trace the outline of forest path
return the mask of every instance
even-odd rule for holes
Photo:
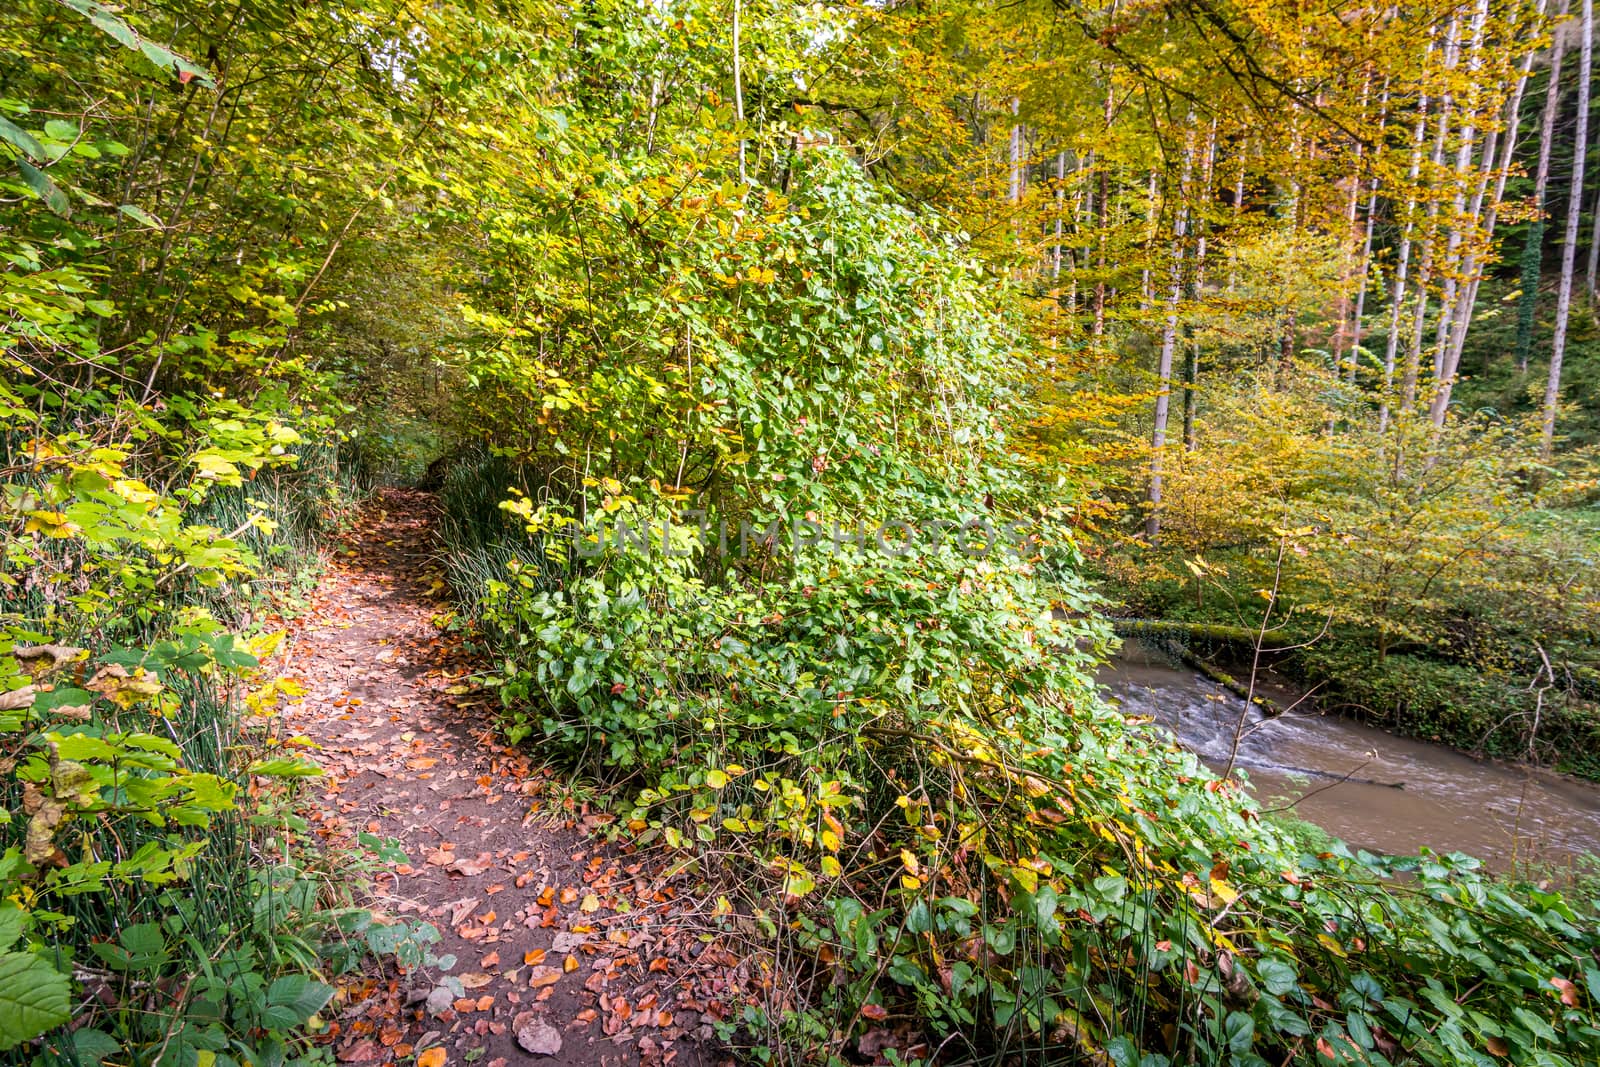
[[[284,710],[286,731],[312,739],[326,776],[312,780],[308,816],[319,834],[336,847],[351,847],[362,832],[398,842],[409,860],[382,865],[358,892],[380,917],[430,922],[443,936],[431,952],[456,957],[454,966],[368,980],[350,991],[352,1002],[330,1037],[340,1062],[380,1064],[415,1058],[420,1067],[555,1065],[699,1064],[735,964],[691,895],[653,875],[662,857],[639,858],[599,843],[591,831],[608,820],[574,799],[563,782],[496,737],[495,698],[470,684],[479,664],[457,635],[441,631],[433,619],[450,608],[432,556],[434,501],[427,494],[393,490],[380,494],[344,534],[307,613],[297,622],[282,673],[304,685],[303,696]]]

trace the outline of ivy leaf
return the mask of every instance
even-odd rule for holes
[[[27,953],[0,953],[0,1051],[9,1050],[71,1019],[70,983],[67,977],[41,958]]]

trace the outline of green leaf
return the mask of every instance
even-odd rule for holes
[[[75,1054],[82,1063],[101,1063],[120,1052],[122,1047],[114,1038],[100,1030],[84,1028],[72,1032],[72,1043]]]
[[[0,138],[8,142],[34,160],[45,162],[47,158],[46,151],[40,142],[27,132],[1,116],[0,118]]]
[[[25,953],[0,953],[0,1051],[9,1050],[71,1019],[71,987],[68,977],[39,957]]]
[[[274,778],[294,778],[319,776],[324,773],[321,767],[307,760],[280,757],[256,762],[251,764],[248,770],[248,774]]]
[[[24,913],[21,908],[8,900],[0,904],[0,950],[8,949],[21,936],[23,928]]]
[[[314,1014],[327,1004],[334,994],[333,988],[299,974],[291,974],[274,980],[266,991],[265,1006],[262,1016],[264,1024],[270,1029],[287,1030],[301,1026]]]
[[[1295,969],[1287,963],[1279,959],[1271,958],[1262,958],[1256,966],[1257,975],[1267,991],[1275,996],[1282,996],[1297,986],[1297,977]]]
[[[103,5],[93,0],[61,0],[64,4],[88,18],[93,25],[126,47],[133,49],[138,47],[138,37],[130,27]]]
[[[1254,1021],[1250,1015],[1235,1010],[1227,1015],[1224,1026],[1228,1048],[1235,1053],[1244,1053],[1249,1051],[1253,1042],[1255,1027]]]
[[[118,211],[140,223],[155,228],[162,228],[162,222],[137,205],[127,204],[119,205]]]
[[[26,184],[53,212],[64,217],[71,216],[71,207],[68,198],[40,169],[34,166],[25,159],[19,158],[17,163]]]

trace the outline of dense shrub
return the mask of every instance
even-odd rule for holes
[[[1128,723],[1094,696],[1088,652],[1103,638],[1075,548],[997,428],[1026,405],[1025,374],[982,280],[941,235],[874,195],[858,175],[825,159],[798,170],[786,200],[729,251],[716,236],[672,241],[675,273],[606,279],[651,310],[662,337],[693,335],[704,372],[660,395],[685,411],[681,444],[606,418],[619,388],[602,331],[593,374],[563,394],[557,438],[591,441],[582,477],[503,501],[537,543],[485,582],[477,611],[493,644],[509,732],[563,754],[618,786],[619,833],[692,856],[720,876],[786,967],[766,1009],[737,1023],[758,1057],[779,1043],[834,1063],[865,1033],[893,1025],[950,1060],[1006,1055],[1121,1064],[1310,1060],[1581,1063],[1600,1040],[1590,1008],[1600,986],[1595,917],[1554,894],[1497,886],[1467,857],[1378,858],[1301,850],[1300,837],[1264,823],[1236,783],[1219,782],[1153,727]],[[727,257],[758,240],[774,276],[742,282]],[[900,519],[939,531],[910,545],[871,532]],[[450,491],[464,520],[503,482]],[[739,551],[737,531],[777,523],[778,540]],[[632,230],[618,228],[607,254],[628,263]]]

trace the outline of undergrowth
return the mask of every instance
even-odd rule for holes
[[[824,159],[797,169],[786,199],[768,194],[765,217],[715,229],[738,240],[683,242],[663,214],[592,239],[619,258],[604,274],[636,305],[658,284],[674,295],[652,306],[661,336],[692,336],[705,377],[653,396],[684,411],[682,443],[667,448],[647,410],[634,423],[590,422],[630,397],[637,368],[597,345],[584,379],[559,398],[549,431],[586,442],[582,477],[534,479],[518,473],[560,459],[519,451],[520,424],[446,476],[442,543],[466,612],[492,647],[506,729],[613,785],[617,835],[661,849],[716,880],[778,968],[763,996],[722,1033],[757,1062],[851,1063],[893,1053],[892,1063],[1076,1062],[1154,1067],[1173,1063],[1582,1064],[1600,1048],[1600,930],[1593,904],[1529,885],[1497,882],[1465,855],[1376,858],[1267,821],[1237,781],[1219,780],[1157,728],[1130,723],[1099,700],[1090,672],[1106,634],[1060,499],[1035,483],[1000,431],[1025,407],[1025,366],[975,274],[937,233],[877,196],[847,168]],[[650,265],[629,276],[630,243],[683,250],[665,280]],[[766,241],[761,285],[721,283],[753,242]]]
[[[126,452],[84,446],[74,434],[40,437],[10,451],[1,664],[1,810],[17,814],[0,828],[0,1059],[42,1065],[136,1062],[176,1067],[295,1062],[313,1051],[307,1040],[336,991],[328,981],[398,939],[350,901],[349,870],[361,857],[324,857],[293,807],[293,781],[318,771],[273,733],[271,710],[293,684],[270,678],[262,663],[283,636],[259,626],[260,617],[294,611],[294,592],[315,578],[321,541],[361,490],[361,479],[328,448],[273,435],[280,451],[183,456],[183,468],[221,473],[159,495],[138,479]]]

